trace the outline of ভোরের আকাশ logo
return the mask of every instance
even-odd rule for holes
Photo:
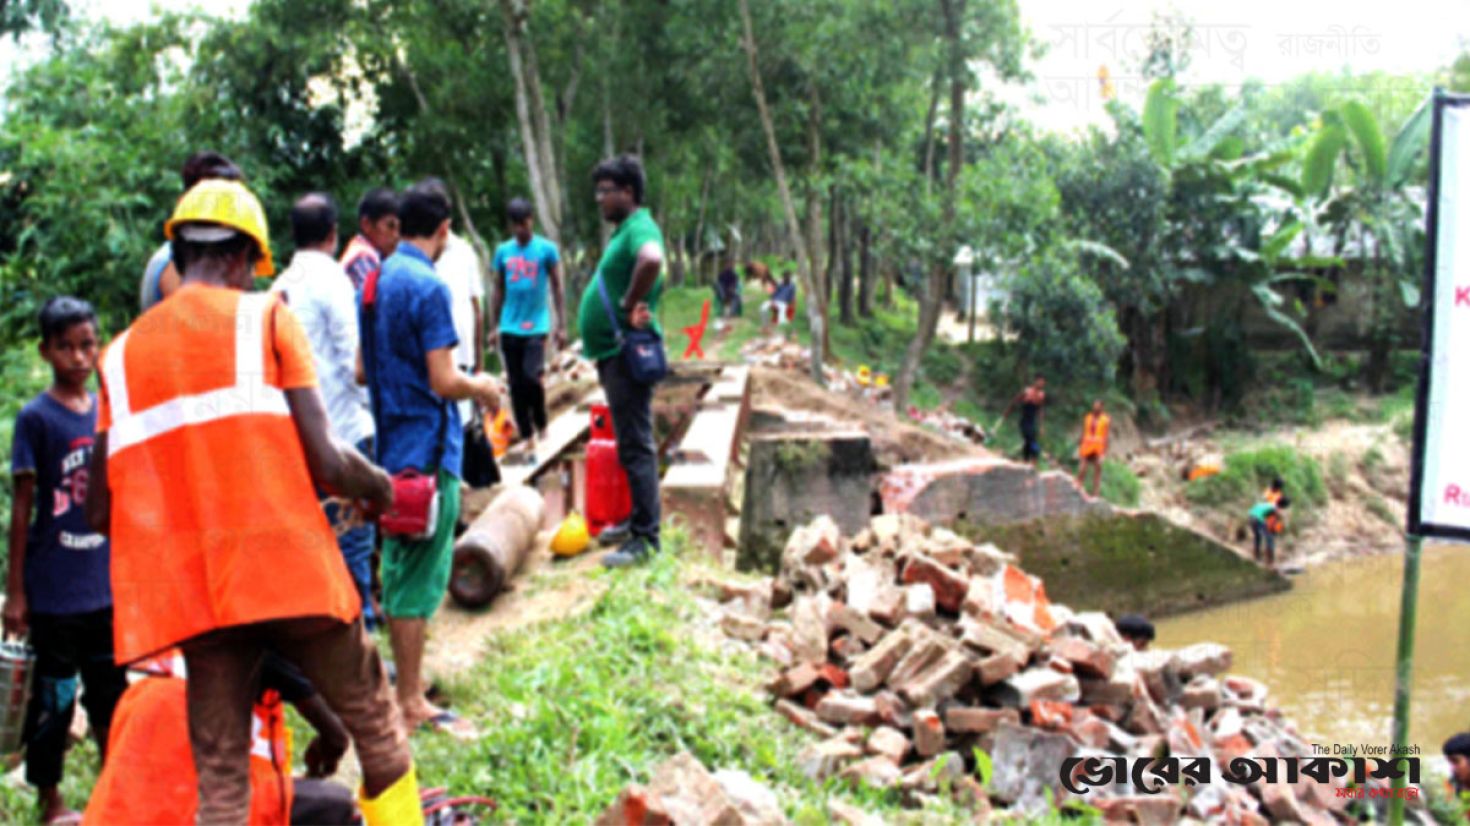
[[[1409,784],[1419,784],[1420,758],[1400,755],[1395,751],[1395,759],[1334,756],[1318,756],[1303,758],[1269,757],[1238,757],[1224,763],[1218,776],[1225,781],[1234,784],[1275,783],[1295,783],[1305,778],[1326,784],[1337,778],[1347,779],[1354,785],[1339,790],[1339,796],[1386,796],[1417,797],[1418,791],[1414,786],[1397,790],[1385,788],[1383,783],[1370,784],[1370,780],[1389,781],[1407,775]],[[1080,796],[1086,795],[1090,788],[1130,782],[1135,789],[1145,794],[1155,794],[1182,781],[1189,786],[1209,784],[1214,778],[1213,762],[1207,757],[1130,758],[1122,756],[1104,757],[1069,757],[1061,763],[1060,782],[1067,791]],[[1383,746],[1383,754],[1394,751]]]

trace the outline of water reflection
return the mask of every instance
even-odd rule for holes
[[[1311,741],[1330,744],[1390,743],[1402,555],[1395,554],[1328,564],[1295,578],[1295,588],[1287,593],[1158,621],[1158,646],[1173,648],[1208,639],[1223,643],[1234,650],[1234,671],[1265,681],[1273,699]],[[1410,741],[1418,744],[1426,757],[1438,758],[1441,742],[1457,731],[1470,730],[1470,600],[1466,594],[1470,576],[1470,550],[1461,546],[1426,546],[1423,554],[1410,731]]]

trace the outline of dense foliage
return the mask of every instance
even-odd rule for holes
[[[1188,20],[1161,20],[1138,72],[1156,80],[1141,108],[1110,101],[1105,125],[1068,137],[1037,132],[998,92],[1026,79],[1033,44],[1014,4],[953,0],[825,0],[809,3],[607,0],[257,0],[238,21],[168,14],[125,29],[75,19],[61,0],[7,3],[0,31],[47,38],[49,55],[9,81],[0,115],[0,346],[28,345],[38,302],[59,291],[83,294],[99,306],[107,332],[120,329],[135,311],[138,277],[178,191],[177,166],[192,149],[215,148],[237,159],[266,202],[283,260],[289,199],[312,189],[336,194],[349,232],[352,206],[365,188],[438,174],[452,185],[459,228],[484,245],[503,235],[502,204],[513,195],[533,196],[542,229],[563,243],[575,288],[586,277],[606,232],[593,207],[588,169],[615,151],[640,152],[650,172],[648,203],[669,237],[671,280],[704,283],[722,262],[772,254],[796,263],[803,291],[825,298],[803,305],[816,342],[828,351],[834,326],[850,326],[907,292],[918,319],[895,371],[904,393],[917,377],[943,301],[958,297],[954,250],[969,245],[977,270],[1006,276],[1018,299],[998,317],[1021,372],[1047,363],[1085,382],[1112,382],[1144,405],[1185,397],[1213,407],[1242,399],[1255,351],[1287,347],[1320,360],[1320,310],[1342,296],[1365,304],[1347,345],[1369,351],[1368,384],[1383,387],[1421,267],[1424,101],[1432,82],[1470,86],[1464,57],[1435,78],[1312,74],[1275,87],[1249,82],[1238,93],[1178,83],[1189,62]],[[1093,310],[1078,336],[1054,332],[1080,305]]]

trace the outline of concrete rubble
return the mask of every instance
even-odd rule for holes
[[[1347,822],[1350,818],[1333,785],[1305,779],[1293,785],[1226,783],[1220,773],[1233,757],[1312,756],[1308,743],[1268,702],[1267,688],[1254,679],[1228,674],[1232,652],[1217,643],[1201,643],[1178,650],[1136,651],[1119,637],[1110,618],[1099,612],[1078,613],[1047,600],[1043,583],[1015,567],[1015,559],[992,546],[977,546],[909,515],[880,515],[852,536],[844,536],[831,518],[819,518],[792,531],[778,576],[750,585],[721,587],[724,630],[776,665],[767,686],[779,714],[815,737],[799,758],[800,770],[817,782],[833,778],[869,787],[894,789],[915,806],[936,794],[951,794],[982,813],[996,807],[1031,817],[1074,798],[1099,809],[1110,822],[1173,823],[1187,818],[1208,822]],[[1151,758],[1166,755],[1211,758],[1211,784],[1171,786],[1151,795],[1125,778],[1075,796],[1061,786],[1061,763],[1072,756]],[[830,813],[838,822],[870,822],[862,812],[841,807]],[[983,784],[977,773],[977,751],[989,756],[991,775]],[[765,636],[753,640],[752,623],[763,623]]]
[[[788,822],[774,793],[742,771],[724,769],[711,773],[691,754],[684,751],[655,768],[651,782],[646,786],[635,784],[625,788],[616,800],[595,822],[596,826],[785,826]]]
[[[806,370],[810,362],[810,349],[778,336],[750,340],[741,348],[742,363],[797,371]],[[878,404],[891,403],[893,391],[887,377],[867,376],[859,369],[853,370],[827,365],[824,369],[825,386],[829,391]],[[918,425],[928,428],[960,442],[983,446],[987,438],[984,428],[968,419],[946,409],[923,411],[911,405],[907,412],[909,419]]]

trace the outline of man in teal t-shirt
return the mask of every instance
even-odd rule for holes
[[[507,206],[507,217],[513,238],[501,244],[496,250],[492,267],[496,280],[491,319],[492,336],[498,338],[509,385],[515,422],[520,437],[534,446],[535,435],[546,431],[547,416],[542,375],[544,370],[546,337],[554,331],[556,348],[561,349],[566,343],[564,302],[559,267],[559,254],[555,243],[533,233],[532,205],[524,199],[515,197]],[[556,311],[553,323],[552,306]]]
[[[596,362],[599,379],[611,412],[620,462],[627,473],[633,508],[628,524],[605,528],[599,538],[605,544],[623,542],[618,550],[603,557],[603,565],[616,568],[640,563],[659,550],[660,501],[657,460],[653,437],[652,386],[634,381],[619,351],[612,323],[598,287],[602,280],[619,327],[661,331],[655,318],[662,289],[663,235],[643,203],[645,177],[641,163],[636,156],[626,155],[604,160],[593,172],[597,204],[604,218],[617,225],[595,273],[584,292],[579,306],[579,324],[585,357]]]

